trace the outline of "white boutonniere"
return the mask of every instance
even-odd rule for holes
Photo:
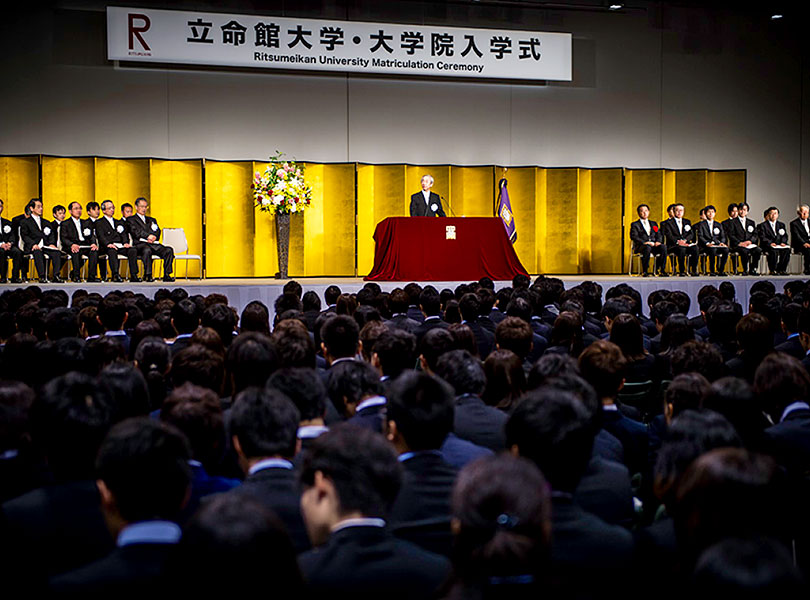
[[[433,203],[430,208],[431,208],[431,210],[435,212],[438,208],[437,204]]]
[[[90,229],[89,228],[85,228],[83,231],[83,235],[87,237],[89,237],[91,233]]]
[[[687,225],[684,226],[684,231],[686,231],[687,232],[691,230],[691,226],[687,224]]]
[[[754,227],[750,225],[747,228],[748,232],[750,233],[754,231]]]
[[[51,231],[50,227],[47,227],[47,226],[43,229],[43,233],[46,235],[50,235]]]
[[[720,229],[716,227],[715,226],[714,230],[713,230],[715,235],[719,235],[720,233]]]
[[[158,229],[158,225],[156,223],[152,223],[151,228],[152,231],[157,231]]]
[[[122,225],[118,225],[116,228],[116,229],[118,233],[122,233],[124,232],[124,228]]]
[[[778,232],[780,236],[783,235],[785,235],[785,231],[784,229],[780,229]]]
[[[8,234],[9,233],[11,232],[11,228],[9,225],[5,225],[3,228],[4,233]]]

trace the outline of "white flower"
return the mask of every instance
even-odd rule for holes
[[[432,211],[437,211],[438,207],[436,203],[433,203],[430,208],[431,208]]]
[[[687,225],[684,226],[684,231],[686,231],[687,232],[691,230],[691,226],[687,224]]]
[[[719,235],[720,233],[720,229],[716,227],[714,229],[714,233],[715,235]]]
[[[277,195],[273,197],[273,203],[276,205],[282,204],[281,203],[283,199],[283,196],[279,195]]]
[[[269,198],[265,196],[261,198],[261,204],[264,206],[266,206],[270,204],[270,202]]]
[[[780,229],[778,233],[779,233],[780,237],[782,235],[785,235],[785,229]]]
[[[91,232],[89,228],[84,228],[83,233],[84,236],[90,236]]]
[[[293,203],[290,207],[290,212],[296,212],[297,210],[296,205]]]
[[[122,233],[124,232],[124,228],[122,225],[118,225],[116,228],[116,229],[118,233]]]
[[[159,229],[157,224],[156,223],[152,223],[151,228],[152,231],[157,231]]]
[[[46,235],[50,235],[51,231],[50,227],[47,227],[47,226],[43,229],[43,233]]]
[[[752,232],[754,231],[754,227],[750,225],[747,228],[748,232]]]
[[[11,232],[11,228],[9,225],[5,225],[3,229],[4,233],[8,234],[9,233]]]

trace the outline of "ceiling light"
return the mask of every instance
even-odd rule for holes
[[[783,15],[781,14],[774,14],[771,16],[771,20],[778,20],[783,18]]]
[[[609,5],[609,10],[618,11],[616,10],[621,10],[624,6],[623,4],[613,4]]]

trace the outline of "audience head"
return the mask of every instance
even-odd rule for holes
[[[383,390],[378,372],[370,365],[362,361],[349,360],[336,363],[329,369],[327,383],[327,392],[331,401],[338,413],[349,418],[355,414],[357,406],[366,398],[381,395]]]
[[[486,383],[486,377],[480,361],[465,350],[453,350],[442,355],[437,362],[435,373],[450,385],[454,390],[456,396],[469,395],[481,396]]]
[[[453,429],[454,413],[454,392],[445,382],[424,373],[409,372],[403,374],[393,382],[388,392],[386,424],[387,436],[399,453],[414,451],[438,450]]]
[[[358,353],[359,328],[356,322],[352,317],[345,315],[339,315],[327,320],[322,326],[320,331],[321,339],[321,346],[328,361],[333,361],[339,358],[352,358]]]
[[[176,428],[184,434],[189,442],[192,458],[202,463],[206,469],[213,469],[221,460],[225,447],[225,432],[223,410],[218,396],[209,389],[200,387],[190,383],[186,383],[176,389],[167,397],[160,410],[160,420]]]
[[[623,384],[626,365],[626,360],[618,346],[606,340],[597,340],[585,349],[579,357],[579,370],[583,378],[593,386],[600,399],[615,399]]]
[[[486,378],[486,384],[482,394],[482,399],[486,404],[508,412],[516,404],[527,389],[526,378],[521,359],[510,350],[496,350],[490,354],[484,362],[484,371]]]
[[[291,368],[287,367],[274,372],[267,381],[266,387],[280,392],[288,397],[299,411],[301,423],[319,420],[323,420],[326,408],[326,402],[327,394],[325,385],[314,369],[310,368]]]
[[[271,389],[248,388],[236,395],[231,411],[229,423],[233,446],[237,453],[242,467],[245,473],[256,461],[267,458],[276,458],[293,459],[297,450],[297,432],[300,421],[300,413],[290,399],[277,390]]]
[[[225,365],[223,357],[203,346],[193,344],[174,355],[171,363],[170,376],[174,387],[178,387],[184,383],[189,382],[211,390],[218,394],[222,394],[224,381]]]
[[[239,392],[251,386],[264,387],[268,376],[278,367],[277,352],[268,336],[258,333],[242,333],[236,337],[228,350],[226,360],[226,367],[232,382],[234,394]]]
[[[699,373],[711,382],[725,375],[725,368],[722,356],[715,346],[706,342],[689,341],[683,344],[672,351],[670,360],[672,375],[676,377],[683,373]]]
[[[414,368],[416,357],[416,337],[412,334],[401,329],[391,328],[381,332],[373,347],[372,365],[380,369],[381,375],[394,379],[405,370]]]

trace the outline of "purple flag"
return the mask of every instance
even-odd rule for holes
[[[497,210],[497,214],[503,222],[510,241],[514,244],[517,238],[515,223],[507,188],[507,178],[502,178],[499,182],[499,194]]]

